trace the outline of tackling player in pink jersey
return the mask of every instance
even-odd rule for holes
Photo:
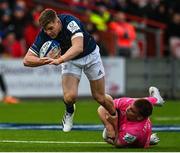
[[[118,122],[114,124],[113,120],[107,111],[103,106],[98,107],[98,112],[99,116],[105,127],[103,133],[103,137],[105,141],[117,147],[137,147],[146,148],[150,145],[156,144],[160,141],[156,134],[152,134],[152,126],[149,117],[152,113],[153,109],[153,105],[158,106],[162,106],[164,103],[164,101],[160,94],[159,90],[155,87],[151,87],[150,86],[149,91],[150,96],[149,97],[139,98],[121,97],[123,98],[115,99],[114,98],[114,101],[110,95],[106,95],[106,99],[114,102],[114,105],[117,111],[118,117]]]

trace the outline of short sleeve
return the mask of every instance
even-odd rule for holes
[[[137,140],[137,136],[129,133],[125,131],[121,131],[123,132],[120,132],[118,141],[119,141],[120,144],[124,145],[128,145],[132,144]]]
[[[70,34],[72,36],[77,33],[83,33],[82,26],[79,20],[76,18],[72,16],[68,16],[68,18],[66,20],[66,27]]]

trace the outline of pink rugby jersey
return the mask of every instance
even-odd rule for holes
[[[143,147],[145,148],[149,146],[152,129],[151,121],[148,119],[146,119],[140,122],[130,121],[127,120],[126,115],[126,111],[127,107],[133,103],[134,103],[135,99],[136,98],[121,97],[123,98],[115,99],[114,101],[115,107],[119,112],[119,119],[118,123],[119,127],[119,136],[118,140],[120,143],[121,144],[128,147]],[[157,100],[153,97],[144,97],[147,99],[153,104],[155,104]]]

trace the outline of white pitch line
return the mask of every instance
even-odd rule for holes
[[[180,120],[180,117],[156,117],[153,119],[160,121],[169,121],[167,120],[173,121],[171,120],[176,121]]]
[[[69,141],[33,141],[19,140],[0,140],[0,143],[29,143],[44,144],[104,144],[107,142],[77,142],[71,141],[73,142]]]

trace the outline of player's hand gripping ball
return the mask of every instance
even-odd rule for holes
[[[47,57],[54,59],[55,59],[59,57],[60,57],[61,53],[60,43],[54,40],[50,40],[46,42],[45,42],[40,49],[40,58]]]

